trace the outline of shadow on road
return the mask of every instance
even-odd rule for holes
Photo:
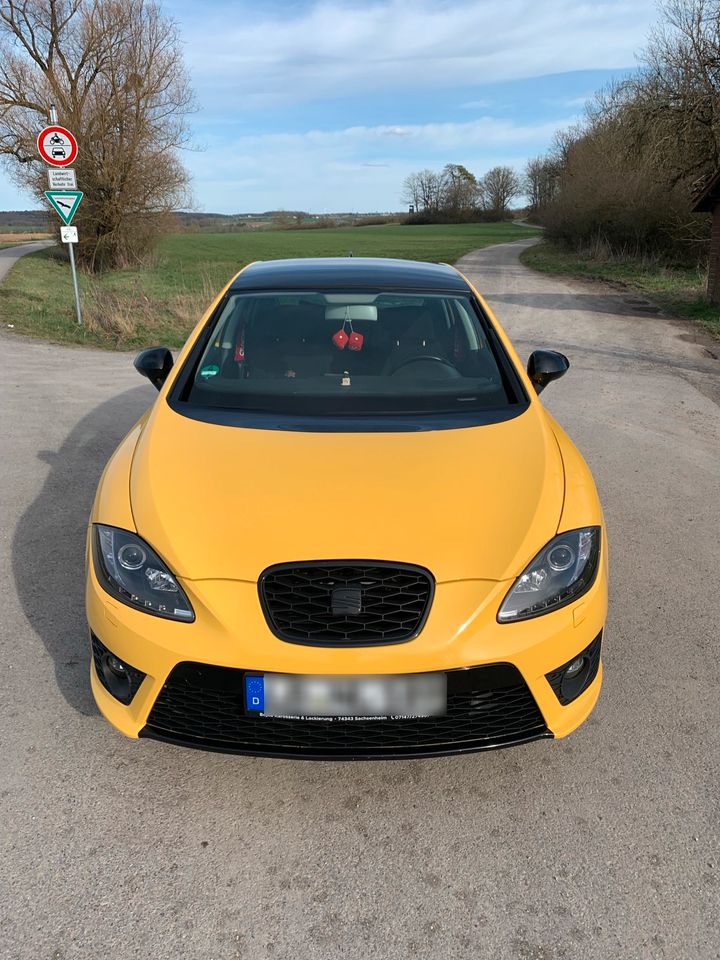
[[[22,517],[18,525],[12,547],[12,562],[18,597],[26,617],[45,645],[54,662],[58,687],[69,704],[84,715],[96,712],[88,681],[89,646],[84,609],[84,557],[86,528],[97,483],[106,462],[121,439],[154,398],[144,385],[125,392],[97,407],[77,424],[58,451],[41,451],[37,456],[52,468],[41,492]]]

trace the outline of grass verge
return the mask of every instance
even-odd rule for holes
[[[644,295],[668,313],[698,322],[720,340],[720,309],[709,304],[705,295],[706,276],[704,271],[683,267],[666,267],[628,262],[603,261],[582,257],[575,253],[563,250],[545,241],[522,251],[521,260],[526,266],[547,274],[571,277],[578,277],[615,283],[631,291]]]
[[[326,256],[374,256],[452,262],[471,250],[536,235],[537,229],[506,223],[406,226],[398,224],[313,230],[287,230],[213,234],[176,234],[165,237],[158,246],[155,262],[147,267],[110,272],[99,277],[79,276],[85,323],[82,327],[75,322],[70,270],[59,248],[49,248],[19,259],[0,286],[0,321],[3,327],[13,325],[14,331],[55,341],[89,344],[117,349],[128,349],[161,343],[174,347],[181,345],[215,294],[242,266],[254,260]]]

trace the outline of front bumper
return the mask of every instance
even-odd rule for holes
[[[433,605],[422,633],[413,641],[388,646],[342,649],[303,646],[284,642],[270,633],[259,605],[256,583],[222,581],[182,581],[197,614],[192,625],[151,616],[114,600],[99,585],[90,564],[87,576],[86,604],[90,629],[111,652],[146,675],[129,704],[123,705],[109,693],[91,666],[91,684],[97,704],[108,721],[129,737],[148,737],[211,750],[273,756],[365,758],[439,755],[501,747],[543,738],[566,736],[587,718],[599,697],[603,669],[598,660],[595,678],[578,698],[563,706],[546,676],[588,647],[601,633],[607,612],[607,576],[605,556],[592,589],[577,602],[550,614],[520,623],[498,624],[494,616],[510,584],[485,581],[459,581],[437,584]],[[457,695],[471,700],[448,700],[448,717],[429,720],[346,721],[339,732],[340,722],[277,720],[244,716],[241,691],[243,671],[346,675],[406,673],[441,670],[463,678]],[[228,630],[227,623],[243,624],[242,630]]]

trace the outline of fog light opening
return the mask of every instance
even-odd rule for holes
[[[560,688],[562,696],[568,701],[575,699],[582,692],[588,681],[590,669],[590,659],[583,654],[571,662],[565,669],[563,673]]]
[[[127,667],[121,660],[108,652],[102,656],[101,665],[103,674],[103,678],[107,687],[111,694],[121,701],[128,702],[131,696],[131,682]]]

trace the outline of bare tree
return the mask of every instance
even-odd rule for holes
[[[529,205],[532,213],[536,213],[544,208],[551,202],[557,191],[561,168],[557,161],[550,156],[539,156],[531,159],[527,162],[523,179],[523,189],[529,199]]]
[[[552,202],[540,211],[548,236],[594,256],[700,264],[708,253],[709,218],[691,213],[691,196],[720,169],[720,0],[668,0],[660,5],[662,17],[641,57],[641,71],[599,92],[588,107],[584,124],[557,134],[548,160],[558,167],[557,188]]]
[[[404,182],[401,198],[402,202],[413,205],[416,211],[421,211],[432,214],[436,214],[440,210],[443,185],[442,175],[429,169],[425,169],[416,173],[409,175]]]
[[[94,270],[140,261],[162,226],[163,217],[187,202],[188,175],[178,158],[177,149],[188,142],[187,116],[193,102],[184,67],[177,28],[151,0],[4,0],[0,10],[0,156],[5,158],[16,181],[41,196],[46,187],[44,166],[37,155],[35,141],[40,128],[48,121],[50,104],[56,104],[61,122],[77,133],[80,151],[75,166],[85,198],[75,220],[80,229],[79,259]]]
[[[488,171],[481,180],[486,208],[498,219],[503,219],[512,201],[522,194],[522,186],[518,176],[513,169],[508,166],[497,166]]]
[[[415,212],[420,208],[421,200],[421,194],[419,182],[419,173],[414,173],[407,176],[404,181],[400,197],[401,203],[411,206]]]
[[[646,151],[652,152],[659,166],[665,169],[672,183],[703,181],[720,169],[720,0],[666,0],[659,6],[664,19],[653,32],[641,59],[645,69],[623,86],[621,103],[629,121],[635,125],[638,140]]]

